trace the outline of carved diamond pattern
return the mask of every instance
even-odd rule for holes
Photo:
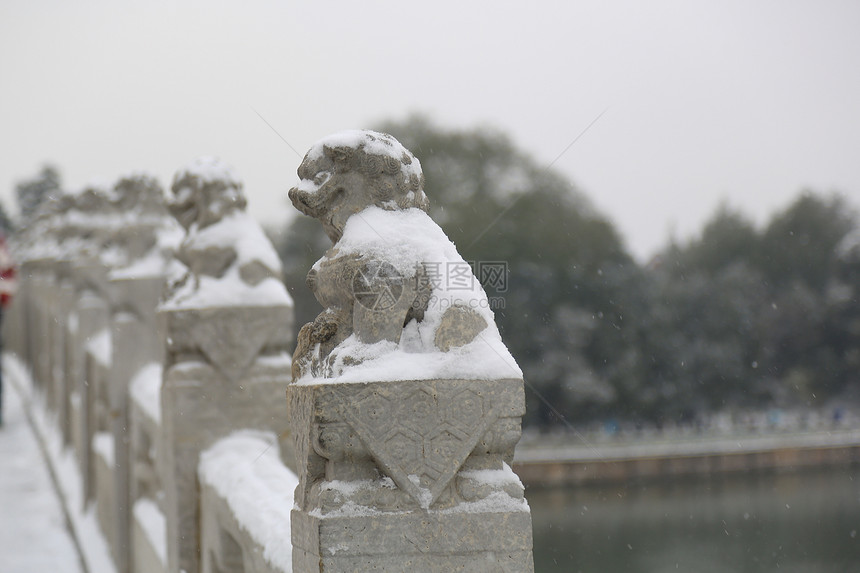
[[[391,432],[396,418],[392,414],[393,405],[388,398],[376,392],[366,392],[356,401],[357,407],[364,417],[376,428],[383,433],[387,434]]]
[[[370,451],[382,471],[391,477],[400,488],[406,491],[423,507],[427,508],[436,500],[462,465],[481,437],[499,415],[484,402],[481,394],[469,390],[455,389],[430,382],[424,383],[383,384],[354,391],[345,388],[339,392],[342,416],[353,428]]]
[[[419,432],[421,435],[425,435],[438,425],[438,406],[435,397],[431,391],[425,388],[422,388],[399,400],[397,421],[408,421],[408,427],[412,428]]]
[[[482,415],[484,410],[481,396],[470,390],[466,390],[454,395],[447,405],[445,414],[447,420],[456,425],[466,421],[479,419]]]
[[[402,429],[393,433],[392,437],[384,442],[385,446],[392,451],[397,452],[399,465],[405,471],[407,475],[417,475],[421,472],[423,464],[423,459],[422,452],[413,446],[421,441],[421,435],[406,429]]]
[[[189,333],[191,338],[209,361],[231,381],[235,382],[248,370],[277,327],[277,323],[271,319],[271,309],[255,309],[245,309],[241,321],[237,321],[234,314],[220,313],[211,309],[200,310],[201,320],[191,323]]]

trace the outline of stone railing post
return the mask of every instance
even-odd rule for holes
[[[85,504],[93,499],[95,482],[92,457],[92,439],[95,432],[93,421],[92,405],[94,401],[95,386],[89,383],[87,367],[87,346],[100,333],[107,332],[109,327],[109,304],[107,290],[107,269],[95,256],[85,256],[75,261],[74,273],[76,284],[76,301],[74,318],[70,321],[74,326],[70,335],[72,342],[68,357],[69,365],[67,374],[71,388],[69,408],[70,412],[72,440],[79,464],[83,489],[82,496]]]
[[[120,178],[114,187],[113,206],[116,212],[116,222],[107,247],[112,251],[115,265],[108,275],[110,291],[112,355],[107,391],[110,414],[110,433],[113,438],[115,463],[112,486],[115,504],[112,523],[106,525],[115,531],[115,560],[118,571],[123,573],[131,570],[132,557],[131,528],[133,499],[131,486],[133,463],[131,455],[130,384],[140,369],[154,362],[163,363],[164,337],[157,327],[156,310],[165,287],[168,258],[178,244],[179,234],[178,226],[167,210],[162,189],[156,180],[143,174]]]
[[[53,390],[50,383],[52,373],[51,350],[52,316],[54,304],[53,295],[53,259],[43,259],[38,261],[34,261],[30,268],[34,273],[32,277],[33,298],[36,303],[33,309],[34,326],[31,339],[34,351],[33,374],[35,386],[42,391],[48,404],[53,403]]]
[[[130,384],[135,374],[144,366],[154,361],[161,361],[163,353],[163,343],[155,324],[155,310],[164,286],[164,276],[142,278],[112,278],[111,283],[113,306],[111,320],[112,354],[108,394],[111,411],[111,423],[110,432],[114,439],[115,463],[112,486],[115,492],[116,507],[115,514],[115,525],[117,533],[117,546],[116,565],[120,573],[131,571],[131,546],[130,535],[132,498],[131,485],[133,460],[131,456],[131,422],[129,410],[129,396]]]
[[[71,424],[69,410],[69,402],[72,389],[68,373],[71,338],[70,329],[74,328],[75,285],[74,270],[75,261],[81,256],[89,242],[87,236],[99,232],[100,223],[89,218],[90,213],[80,210],[84,202],[80,199],[86,195],[92,195],[106,201],[104,191],[93,188],[87,188],[79,194],[64,194],[56,202],[53,231],[58,247],[51,263],[52,281],[44,303],[50,316],[48,339],[49,376],[43,381],[47,386],[47,403],[50,410],[54,413],[65,445],[71,442]]]
[[[59,288],[63,296],[57,297],[55,320],[60,326],[63,350],[61,367],[55,366],[57,387],[61,389],[60,411],[66,413],[66,423],[62,425],[63,417],[59,417],[66,442],[73,444],[80,464],[83,490],[83,500],[85,505],[93,500],[97,491],[94,450],[94,437],[99,429],[105,431],[109,413],[105,411],[101,417],[102,427],[97,427],[95,401],[100,379],[106,376],[110,356],[104,356],[103,348],[109,348],[109,294],[107,274],[113,262],[104,256],[108,242],[116,227],[110,189],[94,184],[63,196],[60,204],[66,206],[57,235],[61,248]],[[95,358],[87,356],[92,349],[96,350]],[[108,508],[99,507],[103,515]]]
[[[23,351],[22,359],[32,373],[36,385],[41,388],[37,373],[43,369],[41,362],[44,358],[43,317],[43,310],[40,305],[41,301],[41,283],[43,278],[45,262],[42,260],[26,259],[21,262],[19,270],[19,288],[13,304],[20,309],[21,319],[23,330],[15,335],[23,338],[21,344]]]
[[[420,163],[391,136],[367,131],[337,133],[312,147],[299,168],[300,184],[289,193],[296,208],[320,220],[334,245],[309,273],[308,282],[324,309],[314,322],[302,327],[293,359],[294,379],[288,390],[288,411],[295,441],[299,479],[291,521],[293,572],[350,571],[533,571],[531,518],[521,482],[510,468],[525,408],[522,374],[500,338],[484,291],[474,278],[462,281],[463,259],[428,215]],[[445,273],[457,270],[456,288]]]
[[[70,357],[72,351],[72,343],[75,315],[74,311],[76,294],[73,273],[74,259],[64,258],[56,263],[56,308],[54,312],[54,328],[55,334],[53,338],[52,357],[53,366],[52,381],[55,388],[56,403],[54,405],[57,415],[57,421],[64,445],[70,445],[72,436],[72,421],[69,407],[72,390],[72,380],[69,375]]]
[[[235,430],[249,428],[272,431],[281,438],[281,450],[292,453],[282,406],[283,394],[289,380],[290,362],[288,350],[292,340],[292,303],[280,278],[280,261],[258,224],[246,213],[241,184],[231,170],[216,160],[203,158],[177,173],[172,187],[175,197],[170,209],[188,232],[176,255],[187,271],[176,277],[158,313],[166,334],[166,350],[161,397],[161,410],[164,452],[162,483],[165,491],[168,572],[198,572],[200,564],[199,496],[198,467],[200,452]]]

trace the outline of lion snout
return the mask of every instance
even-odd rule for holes
[[[323,202],[321,197],[293,187],[288,193],[289,198],[295,207],[304,214],[316,218],[321,210],[321,206]]]

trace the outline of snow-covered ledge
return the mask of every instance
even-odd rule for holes
[[[293,491],[298,483],[298,477],[281,462],[276,435],[271,433],[246,430],[236,432],[217,442],[201,453],[199,469],[202,573],[216,573],[220,571],[242,571],[246,573],[288,573],[292,571],[292,553],[290,529],[290,512],[293,506]]]

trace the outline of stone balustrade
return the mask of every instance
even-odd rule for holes
[[[461,293],[435,283],[429,269],[464,261],[428,215],[419,161],[390,136],[365,131],[340,133],[315,145],[299,168],[300,183],[289,195],[301,212],[319,219],[334,245],[308,274],[308,283],[325,310],[301,329],[293,351],[292,303],[280,278],[280,261],[257,223],[248,216],[241,182],[230,167],[205,157],[176,172],[168,201],[155,180],[144,176],[125,177],[110,189],[91,187],[49,202],[16,240],[22,285],[3,329],[8,348],[29,368],[36,389],[80,469],[84,512],[94,512],[119,573],[374,571],[533,571],[531,517],[522,484],[510,468],[525,409],[522,374],[503,343],[478,280]]]
[[[21,288],[3,324],[7,351],[15,353],[30,370],[35,386],[66,445],[78,459],[84,507],[71,509],[95,514],[117,572],[216,571],[289,571],[250,532],[259,521],[244,523],[224,491],[210,485],[198,463],[202,455],[237,430],[268,431],[274,446],[256,462],[244,459],[245,467],[229,467],[253,477],[259,469],[264,476],[284,478],[285,516],[290,511],[296,479],[283,460],[294,464],[286,419],[284,393],[291,372],[292,304],[280,279],[279,260],[257,224],[244,214],[244,200],[227,203],[233,211],[213,215],[207,204],[224,197],[222,187],[241,194],[241,185],[225,166],[204,159],[177,174],[176,200],[166,201],[156,180],[142,176],[123,177],[111,190],[93,186],[45,205],[35,222],[16,238],[15,251],[20,263]],[[185,208],[207,213],[211,236],[226,215],[221,233],[247,268],[235,269],[237,278],[250,280],[254,303],[235,298],[236,283],[222,284],[208,273],[207,259],[235,259],[206,247],[195,253],[195,241],[201,241],[200,220],[184,229],[176,217]],[[224,566],[234,554],[249,556],[246,569]],[[190,184],[200,183],[191,204],[180,194]],[[289,518],[281,520],[289,557]],[[181,516],[200,514],[202,522]]]

